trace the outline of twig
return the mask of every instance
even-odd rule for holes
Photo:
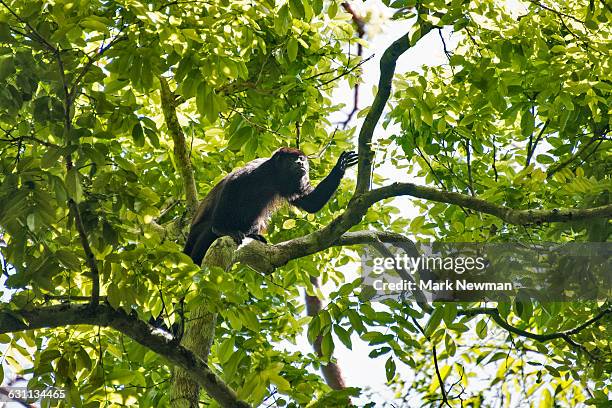
[[[576,17],[562,12],[554,9],[534,0],[530,0],[531,3],[540,7],[555,14],[559,16],[562,16],[573,20],[581,24],[585,24],[585,22],[581,20]]]
[[[492,166],[494,173],[496,183],[498,180],[498,173],[496,165],[496,143],[495,145],[496,139],[496,135],[493,135],[492,145],[493,151],[492,149],[493,158],[492,162]]]
[[[533,133],[530,137],[527,149],[527,156],[526,160],[525,167],[528,167],[530,163],[532,157],[535,151],[537,146],[550,122],[550,118],[549,120],[548,118],[542,127],[536,138],[532,144],[532,139]]]
[[[593,136],[589,141],[579,148],[576,154],[561,162],[555,164],[551,166],[548,170],[546,175],[547,179],[551,178],[554,174],[566,167],[577,159],[581,157],[587,150],[592,144],[599,140],[601,144],[605,139],[608,130],[606,128],[601,134],[597,136]],[[599,145],[598,145],[587,157],[591,155],[596,151]]]
[[[570,336],[577,334],[588,327],[601,319],[608,314],[612,313],[612,309],[609,305],[599,310],[595,316],[572,329],[566,331],[543,334],[534,333],[515,327],[502,318],[497,308],[485,307],[459,311],[457,315],[472,316],[485,314],[490,316],[501,327],[514,334],[541,342],[544,342],[556,339],[562,339],[567,343],[573,347],[581,350],[591,358],[596,359],[584,346],[574,341]]]
[[[316,158],[316,159],[320,158],[323,154],[331,145],[334,139],[335,135],[338,130],[337,126],[328,140],[325,144],[319,151],[317,154],[313,155],[309,155],[308,158],[311,159]]]
[[[467,167],[468,177],[468,187],[471,195],[474,196],[475,194],[473,184],[471,160],[470,141],[471,140],[467,139],[465,140],[466,150]]]
[[[373,54],[358,63],[353,67],[349,69],[345,70],[342,71],[342,72],[331,79],[325,81],[317,85],[316,88],[319,88],[329,84],[330,83],[335,81],[351,73],[370,60],[374,57],[374,54]]]
[[[436,344],[432,344],[432,349],[434,365],[436,373],[439,383],[442,395],[442,403],[452,408],[448,401],[444,382],[441,376],[441,375],[438,363]]]
[[[52,45],[33,28],[27,21],[23,19],[14,11],[8,6],[4,0],[0,0],[0,4],[2,4],[20,23],[24,24],[31,34],[30,38],[35,41],[39,42],[41,44],[51,52],[56,53],[58,49]]]

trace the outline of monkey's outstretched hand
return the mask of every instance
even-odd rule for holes
[[[343,175],[346,169],[358,163],[358,154],[353,151],[344,151],[340,156],[337,162],[332,171],[339,172]]]

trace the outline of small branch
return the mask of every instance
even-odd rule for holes
[[[468,187],[471,195],[475,197],[475,193],[473,185],[472,169],[471,162],[471,156],[470,141],[471,140],[467,139],[465,140],[466,154],[467,165],[468,181]]]
[[[342,5],[346,12],[352,16],[352,20],[356,30],[358,39],[362,39],[365,34],[365,22],[363,18],[356,12],[348,2],[343,2]],[[343,129],[346,129],[351,120],[359,108],[359,90],[360,84],[356,83],[354,87],[353,94],[353,106],[346,119],[342,124]],[[363,48],[362,44],[358,41],[357,48],[357,57],[362,57],[363,53]],[[349,49],[349,62],[350,60],[350,48]]]
[[[405,253],[413,257],[418,257],[419,255],[417,248],[413,241],[400,234],[386,232],[370,231],[359,231],[357,232],[350,232],[345,234],[340,238],[340,242],[354,241],[360,239],[362,244],[370,244],[383,258],[393,258],[394,254],[384,243],[391,244],[396,247],[403,249]],[[428,304],[427,299],[423,292],[418,288],[412,291],[415,299],[422,310],[428,313],[432,311],[432,307]],[[415,282],[410,272],[403,268],[399,267],[395,267],[396,272],[404,281]]]
[[[438,33],[443,46],[443,51],[447,58],[449,61],[452,55],[448,50],[447,45],[442,33],[442,28],[438,28]]]
[[[527,156],[525,164],[525,168],[529,166],[530,162],[538,144],[542,137],[544,132],[548,126],[550,122],[550,119],[547,119],[542,128],[538,134],[535,140],[535,141],[532,142],[532,134],[530,137],[529,143],[527,149]]]
[[[583,21],[579,19],[574,16],[561,12],[545,5],[539,2],[534,0],[530,0],[531,3],[538,6],[543,9],[551,12],[559,16],[562,16],[568,18],[577,22],[584,25],[584,21]]]
[[[547,179],[551,178],[553,175],[563,169],[586,153],[587,149],[594,143],[597,141],[604,142],[606,133],[603,133],[599,136],[595,136],[591,138],[588,142],[582,145],[574,155],[561,162],[559,162],[551,166],[548,170],[546,176]],[[593,151],[589,155],[593,153],[597,148]]]
[[[437,355],[437,350],[435,345],[436,344],[432,345],[432,350],[434,365],[436,373],[439,383],[442,395],[442,403],[450,407],[452,406],[449,404],[447,395],[444,382],[442,378],[440,373]]]
[[[140,344],[163,356],[174,365],[186,370],[206,391],[213,398],[223,407],[230,408],[247,408],[251,405],[238,399],[235,393],[212,371],[208,365],[183,346],[176,344],[173,338],[169,338],[160,333],[157,329],[131,315],[127,315],[123,310],[115,310],[105,304],[100,304],[95,312],[86,305],[66,305],[52,306],[30,310],[0,311],[0,333],[11,333],[20,331],[62,327],[72,325],[92,325],[112,328],[124,334]]]
[[[357,64],[353,67],[352,68],[343,70],[342,72],[331,79],[325,81],[317,85],[316,88],[319,88],[329,84],[349,74],[354,71],[374,57],[374,54],[364,59]]]
[[[442,402],[451,407],[448,402],[448,399],[444,383],[441,376],[438,363],[436,345],[432,343],[432,347],[434,366],[438,380],[440,385],[442,396]],[[414,316],[410,316],[412,321],[417,328],[426,339],[427,341],[431,342],[431,338],[425,334],[425,330]]]
[[[498,173],[496,165],[496,157],[497,153],[496,150],[496,146],[495,141],[496,143],[496,138],[494,134],[492,142],[492,153],[493,155],[492,166],[494,173],[495,181],[498,182]]]
[[[74,101],[78,87],[78,86],[82,79],[86,74],[94,63],[98,61],[102,57],[105,52],[118,42],[127,39],[127,37],[120,35],[124,27],[123,26],[119,28],[119,32],[108,44],[104,46],[92,57],[87,56],[88,60],[85,65],[79,73],[74,81],[70,90],[68,94],[71,101]]]
[[[43,298],[45,302],[52,301],[70,302],[74,302],[91,301],[91,296],[67,295],[55,295],[43,294]],[[106,296],[101,296],[100,299],[102,301],[106,301]]]
[[[0,142],[1,141],[12,143],[19,143],[25,140],[30,140],[35,142],[46,147],[52,147],[57,149],[61,149],[61,146],[53,143],[42,140],[32,136],[21,136],[17,137],[13,136],[10,132],[5,130],[0,127],[0,131],[1,130],[7,135],[8,139],[0,138]]]
[[[88,242],[87,235],[77,204],[72,198],[70,198],[68,204],[73,215],[80,240],[86,256],[86,262],[90,270],[92,277],[92,291],[91,295],[90,306],[94,308],[98,306],[100,298],[100,283],[99,272],[95,257]]]
[[[8,6],[4,0],[0,0],[0,4],[2,4],[20,23],[24,24],[27,29],[30,33],[29,38],[41,44],[51,52],[55,54],[58,52],[57,48],[52,45],[33,28],[27,21],[23,19],[13,10]]]
[[[426,163],[439,187],[443,189],[445,189],[445,187],[442,181],[435,170],[433,168],[430,162],[425,156],[425,155],[419,147],[415,145],[415,147],[420,158]]]
[[[309,159],[318,158],[322,157],[323,154],[331,145],[338,130],[337,126],[328,140],[325,144],[319,151],[317,154],[311,155],[308,156]]]

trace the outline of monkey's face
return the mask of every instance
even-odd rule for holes
[[[298,180],[309,173],[309,165],[307,157],[305,155],[292,153],[277,152],[275,156],[276,171],[279,172],[279,175],[283,175],[290,179]]]
[[[300,179],[309,172],[309,165],[308,160],[305,156],[299,155],[284,155],[283,160],[282,167],[286,174],[291,176],[291,178]]]

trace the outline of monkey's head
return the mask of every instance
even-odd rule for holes
[[[309,164],[307,156],[298,149],[284,147],[277,150],[273,155],[271,159],[273,163],[274,169],[280,185],[282,193],[287,194],[294,194],[302,191],[303,186],[308,185],[309,179]]]

